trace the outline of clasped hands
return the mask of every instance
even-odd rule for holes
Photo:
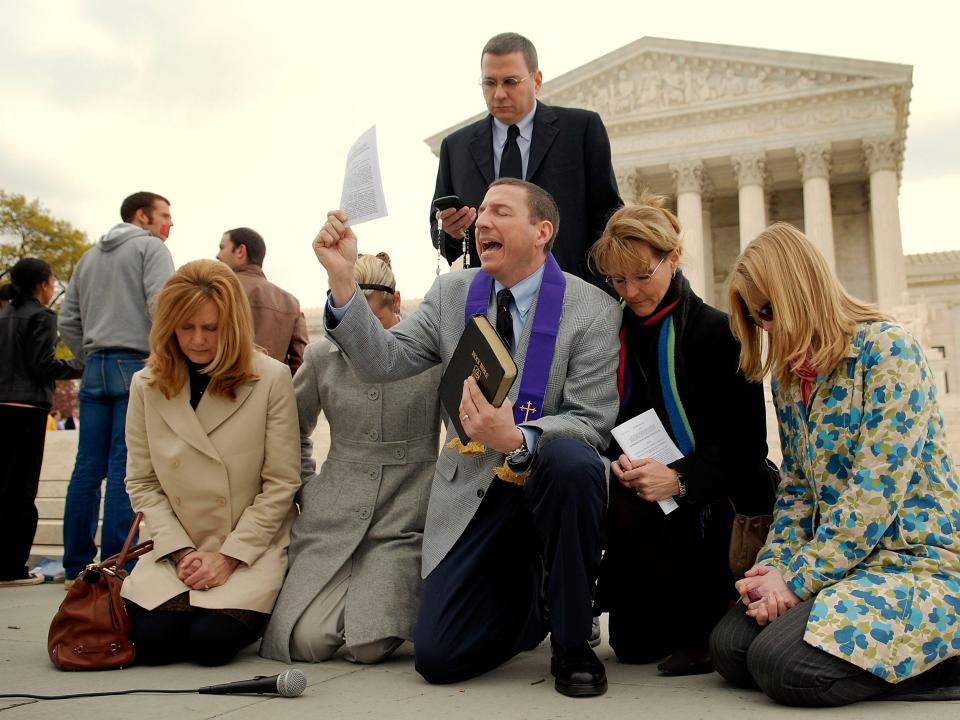
[[[471,376],[464,381],[462,397],[459,407],[460,421],[471,440],[483,444],[486,448],[508,453],[519,447],[523,441],[523,434],[515,423],[512,403],[506,399],[499,408],[493,406],[486,400],[475,379]]]
[[[189,548],[185,548],[169,555],[170,559],[174,564],[178,578],[185,584],[193,590],[205,590],[223,585],[239,564],[239,560],[218,552],[200,551]]]
[[[800,598],[788,587],[779,571],[773,567],[756,565],[745,573],[745,577],[734,584],[741,597],[741,602],[747,606],[746,615],[755,619],[758,624],[762,626],[777,619],[800,602]]]
[[[653,502],[667,499],[679,493],[679,476],[676,471],[653,459],[646,459],[632,460],[622,453],[619,458],[611,463],[611,469],[619,482],[625,487],[634,489],[639,497],[646,501]]]

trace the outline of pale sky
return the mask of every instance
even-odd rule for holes
[[[914,77],[900,204],[905,253],[960,249],[952,214],[960,196],[960,105],[956,93],[960,54],[956,3],[931,1],[725,2],[486,2],[481,13],[451,2],[286,2],[150,0],[0,0],[0,189],[38,198],[55,216],[73,223],[95,240],[119,220],[119,202],[132,191],[151,190],[170,198],[175,226],[168,244],[177,265],[199,257],[214,257],[222,231],[246,224],[267,239],[266,275],[295,294],[306,308],[322,304],[327,281],[309,243],[339,199],[346,152],[362,131],[376,124],[389,217],[357,226],[361,252],[389,252],[404,297],[421,297],[433,280],[436,263],[426,223],[438,163],[422,140],[484,109],[479,80],[479,52],[489,36],[511,29],[536,43],[545,82],[645,36],[775,49],[913,65]]]

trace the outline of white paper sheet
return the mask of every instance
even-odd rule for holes
[[[671,462],[681,459],[683,455],[669,436],[654,409],[650,409],[612,429],[612,435],[623,451],[631,460],[652,459],[666,465]],[[668,514],[680,507],[672,497],[658,502],[664,513]]]
[[[347,156],[340,208],[348,215],[348,226],[387,216],[381,177],[376,136],[376,127],[373,126],[361,135],[351,148]]]

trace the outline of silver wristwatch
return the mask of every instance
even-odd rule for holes
[[[687,491],[686,485],[681,475],[677,472],[677,479],[679,491],[677,495],[678,498],[685,498]]]
[[[521,431],[522,438],[521,445],[517,448],[505,454],[505,459],[509,467],[521,467],[525,465],[529,459],[530,454],[526,444],[526,438]]]

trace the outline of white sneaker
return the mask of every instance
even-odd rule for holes
[[[28,577],[11,580],[0,580],[0,587],[19,587],[43,584],[45,578],[41,575],[30,574]]]

